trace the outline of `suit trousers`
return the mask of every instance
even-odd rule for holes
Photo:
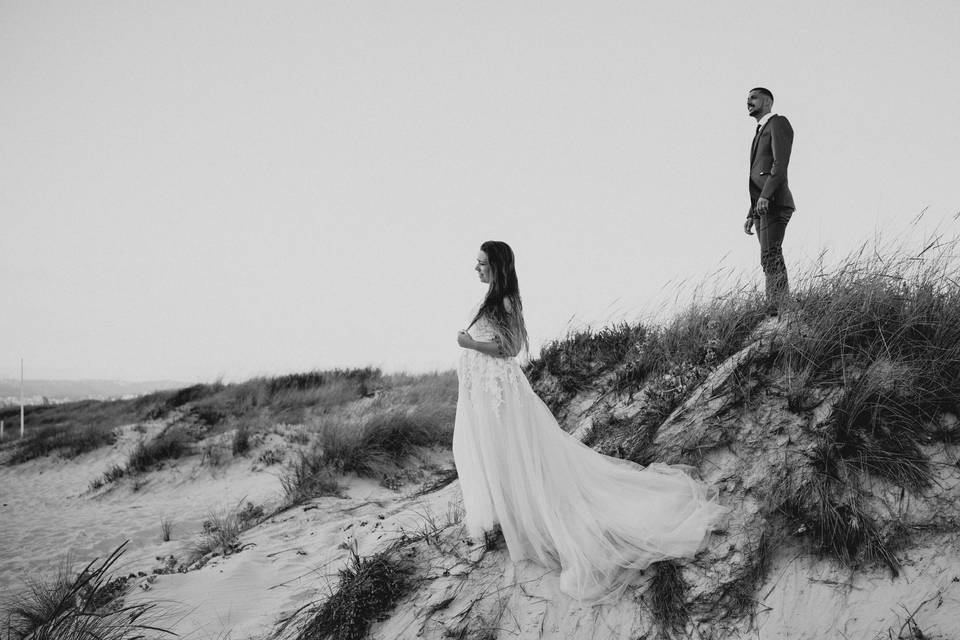
[[[771,209],[767,214],[756,216],[755,221],[756,232],[760,246],[760,261],[765,277],[765,291],[768,305],[779,305],[783,298],[789,294],[789,284],[787,272],[782,250],[782,246],[787,225],[794,211],[790,209]]]

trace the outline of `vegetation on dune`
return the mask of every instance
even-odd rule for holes
[[[565,405],[577,394],[593,390],[602,394],[611,393],[631,396],[642,391],[648,415],[644,424],[660,424],[706,376],[710,370],[741,349],[744,341],[765,317],[765,304],[757,291],[738,288],[737,293],[694,304],[664,325],[622,323],[593,332],[589,327],[543,346],[540,357],[529,364],[526,370],[528,377],[546,403],[556,412],[562,412]]]
[[[233,508],[217,511],[211,511],[203,522],[201,531],[189,545],[186,564],[190,565],[194,563],[216,555],[228,556],[241,550],[239,539],[240,535],[260,522],[265,516],[263,508],[248,501],[242,508],[239,503]]]
[[[384,550],[371,556],[361,557],[355,549],[351,549],[347,565],[339,571],[337,584],[326,599],[312,605],[306,613],[306,621],[294,637],[298,640],[359,640],[365,637],[372,623],[382,618],[412,587],[412,564],[409,556],[413,550],[403,542],[388,547]],[[286,623],[293,622],[292,616]]]
[[[49,580],[31,581],[23,592],[15,595],[3,603],[5,623],[0,632],[1,640],[86,640],[94,638],[105,640],[132,640],[136,638],[174,636],[172,632],[160,628],[150,623],[156,616],[156,605],[151,603],[124,605],[123,598],[127,585],[127,577],[113,577],[112,570],[123,552],[124,543],[103,560],[90,562],[79,572],[74,572],[69,558],[63,561],[56,576]]]
[[[649,604],[653,615],[663,629],[675,632],[683,630],[689,618],[689,613],[686,601],[688,588],[678,564],[670,559],[656,563],[648,592]]]
[[[914,493],[931,487],[933,469],[928,453],[932,444],[957,442],[960,431],[960,276],[956,257],[957,242],[937,238],[915,254],[898,247],[864,248],[832,268],[821,265],[795,279],[794,293],[777,319],[767,320],[762,297],[756,290],[738,288],[731,294],[695,304],[665,325],[619,325],[596,332],[581,331],[546,346],[540,359],[529,364],[528,373],[539,393],[560,409],[577,394],[589,393],[599,399],[614,397],[619,405],[635,407],[624,417],[612,413],[596,415],[587,443],[605,453],[647,464],[653,460],[655,439],[664,422],[718,366],[762,335],[765,346],[735,366],[725,387],[729,407],[741,413],[780,402],[789,411],[805,415],[827,402],[829,417],[816,430],[800,434],[807,447],[780,479],[773,477],[765,511],[783,523],[774,530],[796,532],[819,550],[849,565],[880,563],[897,572],[896,550],[907,534],[903,527],[880,516],[869,505],[876,480]],[[717,447],[736,439],[736,432],[712,435],[718,439],[702,447]],[[765,554],[773,545],[771,530],[764,541]]]
[[[90,401],[26,407],[27,437],[4,445],[12,448],[9,462],[18,463],[54,453],[70,457],[116,442],[118,426],[153,420],[167,420],[176,426],[202,434],[231,429],[246,429],[248,433],[267,423],[300,423],[318,411],[322,412],[369,395],[383,387],[384,377],[377,368],[319,371],[268,378],[258,378],[235,384],[199,384],[177,390],[162,391],[127,400]],[[162,460],[164,450],[174,458],[182,452],[173,441],[187,444],[191,439],[167,437],[163,442],[146,445],[146,459]],[[19,408],[0,408],[0,418],[11,424],[19,421]]]
[[[421,448],[433,446],[449,447],[452,442],[454,403],[451,397],[438,404],[421,404],[406,408],[396,405],[396,397],[349,421],[341,416],[319,420],[315,426],[317,439],[311,448],[301,453],[298,459],[281,478],[286,505],[295,505],[314,497],[328,495],[337,496],[343,494],[338,478],[345,473],[354,473],[371,477],[382,477],[401,466],[404,460]]]

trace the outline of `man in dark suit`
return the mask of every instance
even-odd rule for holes
[[[787,225],[795,209],[793,197],[788,185],[788,169],[794,134],[789,121],[783,116],[772,113],[773,95],[767,88],[759,87],[749,91],[747,100],[748,114],[757,120],[757,126],[750,153],[749,189],[751,204],[744,226],[745,233],[752,235],[752,229],[755,225],[761,252],[761,266],[765,275],[765,286],[768,310],[771,315],[778,314],[780,304],[789,292],[787,273],[782,251],[782,245]]]

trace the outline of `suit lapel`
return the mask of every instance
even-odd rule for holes
[[[772,118],[770,118],[756,133],[752,143],[751,150],[751,164],[755,157],[760,136],[763,131]]]

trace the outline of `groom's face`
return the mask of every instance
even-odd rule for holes
[[[765,95],[757,91],[751,91],[748,95],[747,102],[748,114],[752,117],[762,117],[765,113],[769,111],[769,98]]]

